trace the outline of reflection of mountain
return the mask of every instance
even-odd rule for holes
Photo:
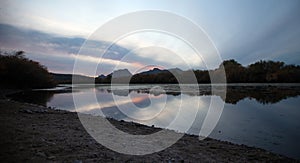
[[[101,103],[101,106],[105,106],[101,108],[102,113],[107,117],[112,117],[119,120],[127,118],[128,116],[121,111],[123,110],[120,110],[120,107],[128,105],[128,104],[133,103],[133,105],[139,108],[143,108],[149,106],[151,102],[150,101],[148,96],[146,95],[141,95],[143,96],[134,97],[130,97],[130,99],[122,99],[116,100],[119,102],[112,102],[113,106],[112,107],[111,102],[105,102]],[[135,110],[130,107],[123,107],[123,109],[126,109],[128,113],[128,111],[133,111]],[[93,111],[97,111],[97,109],[95,110],[91,110]],[[116,107],[116,103],[117,105],[119,107]]]
[[[128,96],[131,91],[131,90],[126,89],[123,89],[119,90],[106,90],[110,93],[111,91],[114,95],[123,96]]]
[[[258,102],[263,104],[276,103],[281,101],[281,100],[300,95],[300,86],[296,86],[266,85],[249,85],[245,86],[239,85],[227,85],[226,99],[218,93],[213,94],[221,97],[226,103],[235,104],[242,100],[246,98],[254,99]],[[99,87],[98,91],[112,93],[118,96],[128,96],[132,92],[152,94],[155,96],[162,94],[177,96],[181,94],[192,96],[207,96],[212,95],[210,85],[199,86],[199,91],[195,91],[197,87],[196,85],[186,85],[181,88],[177,85],[158,85],[165,91],[151,91],[152,85],[146,85],[140,86],[129,86],[130,89],[122,88],[114,89],[102,87]],[[52,96],[57,93],[72,93],[67,88],[66,90],[46,91],[27,91],[8,96],[11,98],[18,101],[33,103],[46,106],[47,102],[51,100]]]

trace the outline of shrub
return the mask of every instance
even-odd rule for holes
[[[0,51],[0,83],[1,87],[6,88],[22,88],[20,89],[29,88],[48,88],[53,87],[56,85],[52,77],[49,73],[46,67],[42,65],[35,61],[30,60],[26,58],[23,51],[11,52],[4,52]]]

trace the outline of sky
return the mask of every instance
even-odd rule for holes
[[[84,0],[80,1],[64,0],[48,0],[43,1],[35,0],[1,0],[0,5],[0,49],[5,51],[16,50],[24,50],[29,58],[38,61],[47,67],[49,71],[59,73],[72,73],[75,60],[81,63],[81,69],[77,73],[92,76],[96,76],[100,74],[107,74],[116,69],[128,68],[132,73],[155,67],[167,68],[196,69],[206,69],[205,63],[216,60],[214,56],[208,57],[206,53],[198,54],[186,41],[171,34],[155,31],[141,31],[122,36],[106,51],[105,55],[98,54],[103,52],[111,43],[103,38],[98,38],[92,41],[93,47],[86,47],[88,51],[80,51],[86,41],[90,39],[96,31],[104,25],[122,15],[139,11],[150,10],[170,12],[185,18],[200,27],[207,36],[216,49],[222,60],[234,59],[245,66],[260,60],[268,60],[283,61],[288,64],[300,64],[300,0],[294,0],[212,0],[208,1],[196,0],[187,0],[183,1],[175,0]],[[117,26],[110,29],[112,33],[122,30],[123,26]],[[183,32],[193,35],[192,31],[183,28]],[[157,20],[161,19],[158,15]]]

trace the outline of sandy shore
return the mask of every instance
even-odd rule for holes
[[[0,99],[0,127],[1,131],[0,142],[1,153],[0,158],[0,162],[43,162],[47,161],[62,162],[151,162],[210,162],[214,161],[221,162],[236,162],[257,161],[261,162],[270,161],[285,161],[294,162],[295,160],[260,149],[220,141],[208,138],[200,142],[196,136],[186,135],[182,138],[174,145],[160,152],[142,156],[136,156],[121,154],[108,149],[95,141],[85,130],[80,122],[76,113],[52,109],[40,106],[12,101],[5,99]],[[129,122],[110,120],[116,127],[121,129],[126,132],[139,134],[140,133],[146,134],[160,130],[160,129],[149,127],[142,125]]]

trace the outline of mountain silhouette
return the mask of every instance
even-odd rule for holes
[[[127,77],[133,76],[132,75],[129,71],[128,69],[119,69],[121,70],[116,70],[114,71],[110,74],[108,75],[110,75],[114,78],[118,78]]]

